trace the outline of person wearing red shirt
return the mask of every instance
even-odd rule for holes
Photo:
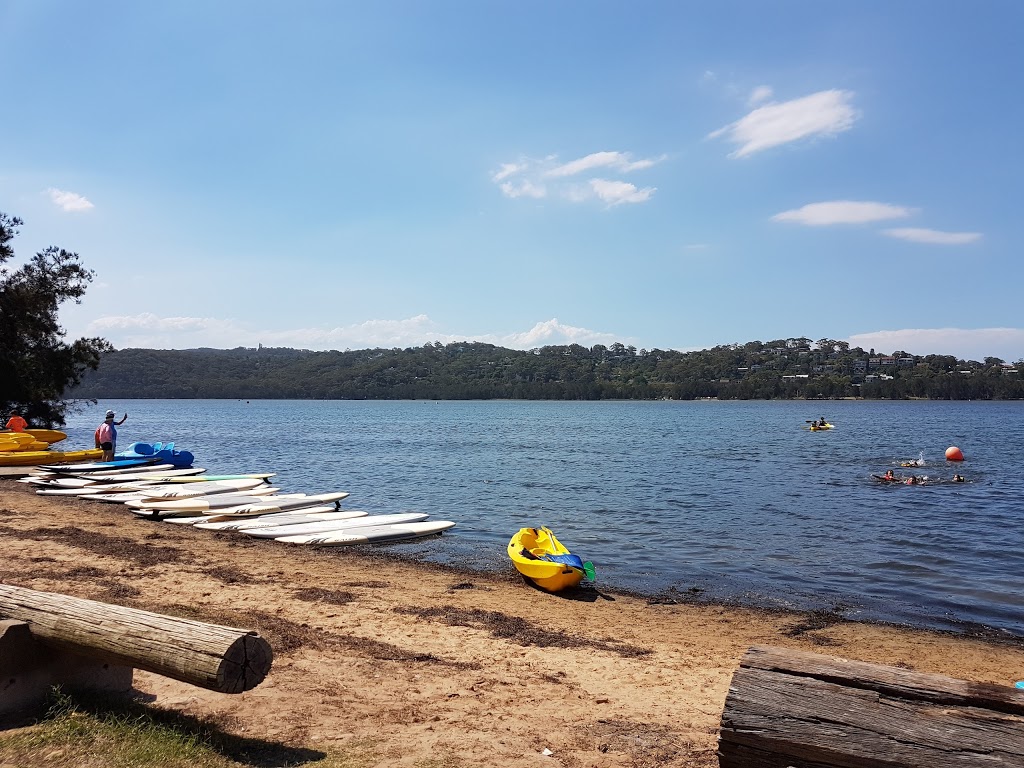
[[[28,425],[27,421],[23,418],[22,418],[17,410],[12,410],[10,413],[10,417],[5,426],[5,428],[14,432],[24,432]]]

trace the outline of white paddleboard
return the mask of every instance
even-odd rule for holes
[[[130,501],[140,501],[147,500],[156,502],[184,498],[198,498],[204,494],[197,493],[174,495],[170,496],[154,495],[155,489],[176,489],[180,487],[176,484],[172,486],[161,485],[148,487],[144,490],[139,490],[131,492],[107,494],[103,493],[89,494],[86,498],[91,501],[96,500],[108,502],[115,502],[126,503]],[[240,495],[260,497],[276,493],[279,489],[265,484],[255,488],[241,490],[232,488],[212,490],[206,495],[216,495],[222,493],[232,493],[236,495]]]
[[[165,513],[205,513],[210,510],[216,510],[254,503],[270,503],[280,499],[304,499],[309,497],[305,493],[276,494],[279,489],[268,486],[269,494],[253,494],[248,492],[235,494],[229,493],[179,499],[155,499],[149,498],[128,501],[126,505],[133,509]]]
[[[117,460],[111,462],[94,462],[63,464],[40,465],[39,470],[53,472],[61,474],[79,474],[93,472],[108,472],[125,469],[132,467],[145,467],[149,468],[158,463],[156,459],[147,458],[143,459]]]
[[[319,534],[278,536],[275,540],[287,543],[326,546],[345,546],[406,540],[435,534],[454,527],[455,523],[451,521],[426,521],[422,522],[338,530]]]
[[[94,496],[98,494],[107,494],[138,493],[143,492],[147,487],[147,483],[135,483],[113,484],[99,486],[73,487],[69,488],[55,487],[44,487],[36,490],[37,495],[77,496],[85,498]]]
[[[153,499],[163,499],[186,498],[223,493],[235,493],[252,490],[261,486],[270,487],[263,479],[254,478],[182,484],[176,483],[164,484],[147,492]]]
[[[38,471],[31,474],[31,479],[49,480],[60,479],[86,479],[96,482],[111,480],[124,480],[153,471],[174,471],[174,466],[170,464],[146,464],[130,467],[116,471],[75,473],[71,471],[65,472],[56,472]]]
[[[237,506],[220,510],[218,514],[224,518],[239,516],[254,516],[286,511],[333,502],[338,502],[350,495],[346,492],[337,492],[312,495],[303,500],[293,500],[263,501],[256,503]]]
[[[351,519],[366,516],[366,512],[358,510],[338,510],[332,505],[320,505],[290,512],[284,512],[254,517],[235,517],[225,520],[216,514],[190,518],[169,518],[168,522],[190,521],[194,527],[218,531],[232,531],[250,527],[267,527],[328,520],[338,520]]]
[[[351,520],[334,521],[334,520],[310,522],[301,524],[263,528],[243,528],[241,532],[251,536],[262,538],[275,538],[286,535],[301,535],[322,533],[355,527],[380,526],[420,522],[430,516],[424,513],[397,513],[399,514],[370,515]]]
[[[218,482],[230,480],[247,479],[261,479],[269,482],[270,478],[277,474],[273,472],[266,472],[264,473],[247,473],[216,475],[188,476],[171,477],[167,478],[166,482],[171,483],[189,483],[208,482],[213,481]]]
[[[129,471],[114,473],[96,473],[88,478],[100,481],[106,481],[128,479],[164,480],[171,483],[176,478],[193,477],[202,475],[207,471],[202,467],[175,468],[171,464],[151,467],[137,468]]]

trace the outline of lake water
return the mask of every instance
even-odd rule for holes
[[[504,551],[511,535],[522,526],[549,525],[572,551],[597,564],[598,585],[660,596],[681,592],[707,599],[786,608],[838,610],[851,619],[889,621],[933,628],[975,630],[980,625],[1024,637],[1024,402],[783,402],[257,401],[104,401],[70,417],[67,430],[72,447],[87,447],[106,407],[131,414],[118,433],[121,448],[133,441],[174,441],[211,472],[276,471],[275,485],[292,492],[349,491],[346,506],[383,514],[414,509],[459,524],[441,537],[389,546],[411,558],[458,563],[482,570],[512,569]],[[889,468],[942,480],[919,487],[879,483],[871,478]],[[823,416],[837,426],[833,431],[807,432],[806,420]],[[944,450],[959,445],[967,459],[960,465],[945,462]],[[899,469],[899,462],[923,457],[926,466],[916,470]],[[954,471],[966,475],[967,484],[949,483]]]

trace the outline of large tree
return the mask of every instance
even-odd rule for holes
[[[101,338],[81,338],[69,343],[64,340],[65,332],[58,322],[58,309],[68,300],[79,304],[94,273],[83,266],[77,254],[52,246],[41,251],[17,269],[9,269],[6,263],[15,257],[11,243],[23,221],[0,211],[0,414],[5,415],[15,407],[34,425],[50,427],[64,425],[66,414],[73,401],[64,399],[64,392],[78,384],[86,369],[96,369],[103,353],[112,350],[111,344]]]

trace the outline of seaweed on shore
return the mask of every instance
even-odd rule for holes
[[[441,622],[450,626],[464,626],[488,630],[493,637],[509,640],[523,646],[572,648],[586,647],[613,652],[624,657],[641,657],[651,654],[651,650],[635,646],[591,639],[535,625],[521,618],[496,611],[489,611],[478,609],[463,609],[452,606],[437,608],[410,608],[398,607],[393,610],[398,613]]]
[[[119,536],[113,536],[73,526],[67,526],[60,528],[50,528],[42,527],[26,530],[3,527],[0,534],[13,538],[33,540],[52,540],[68,546],[86,550],[95,554],[111,556],[130,561],[144,567],[177,562],[183,560],[183,552],[178,548],[139,543],[136,539]]]
[[[838,610],[817,610],[802,615],[800,620],[783,631],[782,634],[789,637],[803,636],[810,632],[821,630],[848,621]],[[836,644],[833,639],[823,635],[807,635],[808,639],[815,645],[832,645]]]

